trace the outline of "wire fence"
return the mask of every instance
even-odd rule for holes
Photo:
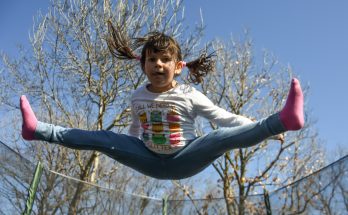
[[[240,206],[240,199],[236,198],[230,199],[220,198],[198,199],[188,200],[160,199],[147,196],[110,189],[75,179],[44,168],[40,174],[37,190],[34,194],[33,204],[31,210],[31,214],[227,214],[230,209]],[[270,193],[249,196],[244,202],[243,206],[244,214],[348,214],[348,155],[302,179]],[[30,194],[34,175],[37,166],[21,156],[5,144],[0,141],[0,214],[25,214]],[[81,197],[75,210],[71,211],[75,198],[74,194],[77,188]]]

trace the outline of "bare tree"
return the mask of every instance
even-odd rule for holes
[[[292,182],[308,174],[313,170],[321,166],[320,157],[320,147],[317,146],[318,142],[316,133],[308,126],[312,123],[307,114],[306,127],[298,132],[286,133],[285,143],[281,143],[273,140],[267,140],[253,147],[236,149],[226,153],[215,162],[213,166],[219,177],[219,185],[222,190],[228,214],[246,214],[258,207],[248,203],[252,194],[262,192],[262,187],[274,189]],[[211,75],[201,86],[204,93],[216,104],[234,113],[248,116],[255,119],[261,119],[279,111],[284,103],[288,92],[290,80],[293,74],[290,68],[283,68],[279,66],[277,61],[267,52],[259,65],[255,63],[251,40],[247,33],[245,39],[238,41],[232,38],[230,42],[216,41],[213,45],[217,55],[218,65],[216,73]],[[215,124],[209,123],[207,127],[203,127],[203,132],[216,128]]]
[[[122,26],[122,33],[132,38],[154,30],[162,31],[177,38],[182,45],[185,57],[194,53],[202,33],[203,27],[198,26],[193,30],[188,31],[183,25],[183,6],[181,0],[166,1],[162,0],[148,1],[135,0],[131,1],[121,0],[117,1],[75,0],[70,1],[62,0],[52,0],[50,10],[46,15],[38,14],[30,39],[32,50],[22,50],[19,58],[13,59],[3,54],[2,59],[3,68],[0,77],[1,92],[0,99],[1,103],[6,104],[7,110],[18,107],[18,95],[23,94],[28,95],[40,120],[69,127],[73,127],[92,130],[111,130],[119,133],[124,132],[130,120],[130,114],[128,102],[130,92],[135,89],[144,82],[145,77],[137,62],[128,62],[116,60],[110,54],[106,41],[108,34],[106,21],[111,20],[115,25]],[[75,177],[82,181],[105,184],[114,189],[131,189],[135,192],[153,194],[164,187],[160,182],[130,171],[97,152],[91,152],[72,150],[49,144],[26,144],[18,137],[19,133],[20,119],[17,117],[13,127],[17,135],[17,145],[27,145],[19,152],[33,157],[37,160],[42,160],[49,169],[64,174]],[[66,213],[73,214],[80,213],[98,205],[101,200],[96,197],[93,202],[88,196],[92,190],[84,183],[68,183],[65,178],[59,177],[51,172],[45,172],[37,209],[37,214]],[[142,181],[144,186],[129,186],[129,184],[138,185],[135,181]],[[147,203],[143,201],[142,206],[146,207]]]
[[[66,126],[94,130],[111,130],[117,132],[125,132],[130,120],[130,115],[128,102],[130,92],[142,84],[146,80],[137,62],[121,61],[113,59],[106,44],[108,19],[120,27],[124,34],[133,38],[153,30],[163,31],[179,40],[185,59],[196,53],[204,27],[200,26],[193,30],[189,30],[183,26],[184,8],[181,0],[159,0],[149,1],[131,0],[105,1],[87,0],[52,0],[49,12],[44,15],[38,14],[30,39],[32,50],[20,50],[21,56],[14,60],[2,53],[0,73],[0,101],[3,105],[1,111],[9,111],[18,108],[18,95],[23,94],[28,95],[40,120]],[[6,129],[2,129],[3,136],[16,142],[15,148],[23,155],[43,161],[49,170],[44,172],[38,198],[36,214],[120,213],[126,214],[158,213],[161,208],[161,201],[140,196],[156,196],[165,194],[171,199],[187,199],[187,202],[171,201],[171,210],[182,213],[215,214],[226,213],[230,214],[265,213],[264,205],[258,196],[252,196],[265,190],[273,190],[293,182],[311,173],[323,165],[323,161],[317,135],[311,126],[314,123],[306,109],[306,127],[300,131],[286,134],[284,144],[274,140],[268,140],[249,148],[231,150],[221,157],[212,165],[218,179],[217,183],[211,182],[212,189],[205,192],[206,199],[198,200],[194,198],[195,186],[188,180],[175,182],[171,185],[139,174],[96,152],[77,151],[45,143],[25,143],[19,137],[20,118],[17,112],[6,122]],[[233,39],[229,42],[213,41],[212,46],[217,56],[217,69],[215,73],[207,77],[199,88],[216,104],[234,113],[260,119],[280,110],[287,95],[290,78],[293,74],[291,68],[279,66],[278,62],[267,52],[257,64],[254,58],[252,43],[247,34],[246,39],[238,41]],[[304,195],[301,189],[290,189],[283,197],[279,212],[303,212],[311,205],[316,205],[311,198],[320,198],[329,205],[325,208],[330,208],[330,195],[321,196],[313,180],[308,180],[308,184],[302,188],[308,190],[308,195]],[[7,181],[14,193],[18,193],[18,199],[23,198],[23,190],[14,182],[17,172],[6,166],[11,179]],[[347,191],[343,181],[337,181],[335,188],[340,190],[347,206]],[[203,123],[201,133],[205,133],[217,127],[213,123]],[[53,172],[61,173],[79,179],[79,181],[69,179]],[[142,195],[136,196],[114,190],[124,190]],[[11,201],[21,211],[23,206],[18,201]],[[91,183],[105,185],[108,189],[92,186]],[[30,173],[33,168],[27,167],[22,172]],[[214,198],[221,192],[223,198]],[[30,182],[26,182],[20,186],[25,187]]]

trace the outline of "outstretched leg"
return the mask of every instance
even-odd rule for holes
[[[188,177],[198,173],[207,167],[216,159],[228,151],[233,149],[250,147],[257,144],[270,137],[284,132],[286,130],[282,124],[279,117],[279,112],[265,119],[246,125],[228,128],[220,128],[194,140],[180,152],[166,162],[168,172],[173,173],[169,177],[176,179]]]
[[[66,147],[81,150],[95,150],[101,152],[123,164],[132,168],[146,175],[161,179],[167,178],[166,173],[166,168],[163,164],[163,159],[147,149],[143,142],[138,138],[122,134],[118,134],[111,131],[90,131],[78,129],[66,128],[38,121],[26,97],[21,95],[20,102],[20,107],[23,119],[22,132],[23,138],[27,140],[42,140],[52,143],[56,143]]]
[[[34,140],[35,138],[34,136],[35,130],[37,126],[38,121],[26,97],[27,96],[22,95],[20,98],[20,108],[22,115],[23,122],[22,123],[22,137],[26,140]]]
[[[198,138],[193,141],[186,147],[166,162],[167,168],[172,175],[168,176],[173,179],[177,179],[191,176],[201,171],[212,163],[217,158],[227,151],[232,149],[249,147],[257,144],[270,137],[284,132],[290,130],[298,130],[302,128],[304,124],[303,111],[303,95],[298,79],[292,79],[291,86],[286,104],[279,114],[277,113],[259,121],[251,124],[237,127],[223,128],[215,130],[204,136]]]
[[[280,119],[287,131],[288,130],[297,130],[301,129],[304,125],[304,121],[303,104],[304,103],[303,99],[303,95],[300,84],[298,80],[294,78],[295,79],[292,79],[291,85],[286,103],[284,107],[280,113]]]

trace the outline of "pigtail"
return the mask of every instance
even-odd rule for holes
[[[115,57],[119,59],[136,59],[141,61],[142,67],[145,62],[146,50],[152,50],[156,52],[161,51],[168,51],[176,56],[178,61],[182,61],[181,49],[179,45],[172,37],[168,36],[161,32],[154,31],[149,33],[144,37],[134,38],[134,42],[132,44],[126,33],[125,34],[118,25],[116,29],[112,24],[111,21],[107,21],[108,25],[109,35],[107,39],[107,43],[111,53]],[[205,51],[199,58],[193,61],[186,63],[186,67],[188,67],[189,71],[189,82],[196,84],[202,83],[205,76],[209,73],[215,71],[215,62],[213,58],[216,55],[213,53],[209,54]],[[133,51],[137,49],[142,46],[143,46],[141,57],[137,56]]]
[[[129,38],[119,27],[115,28],[111,22],[111,20],[107,21],[109,34],[107,40],[107,44],[110,51],[113,56],[119,59],[138,59],[138,56],[133,52],[134,46],[131,42]]]
[[[202,53],[199,58],[193,61],[186,63],[187,68],[188,66],[189,72],[189,80],[191,83],[198,84],[203,82],[203,77],[204,77],[209,73],[214,71],[215,69],[215,61],[213,58],[216,56],[214,52],[208,55],[207,52]]]

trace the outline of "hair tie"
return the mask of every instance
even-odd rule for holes
[[[185,67],[186,67],[186,62],[184,61],[182,61],[182,66]]]

